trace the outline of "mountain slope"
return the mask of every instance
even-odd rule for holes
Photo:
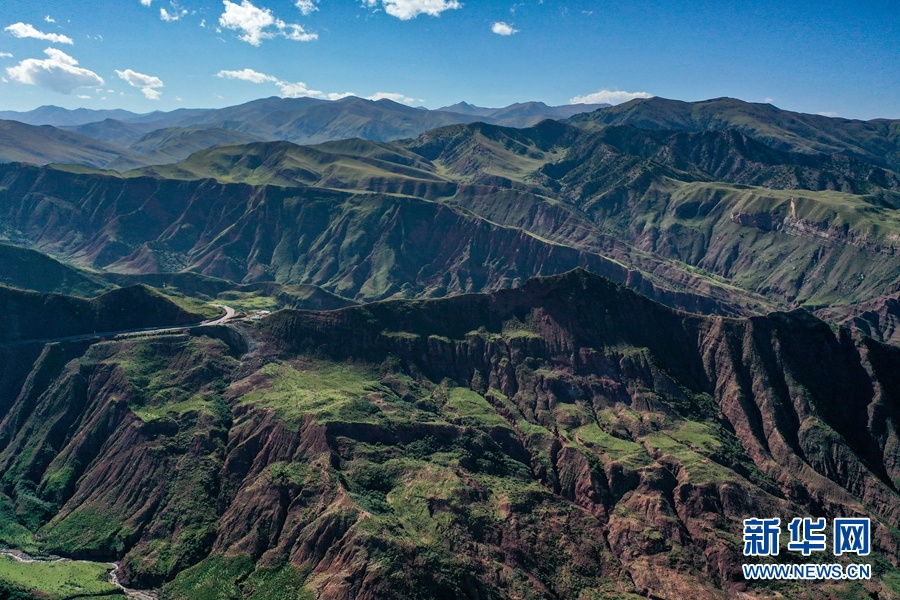
[[[156,326],[177,325],[202,321],[204,316],[185,310],[150,288],[141,285],[109,291],[91,300],[56,294],[44,294],[0,286],[0,314],[4,315],[0,328],[0,344],[7,344],[21,341],[60,338],[97,332],[104,332],[133,329]]]
[[[145,165],[166,164],[180,161],[199,151],[223,145],[244,144],[260,141],[260,137],[240,132],[214,128],[205,129],[191,128],[166,128],[152,131],[130,144],[129,149],[132,153],[140,155],[140,162]],[[133,161],[125,160],[112,161],[107,168],[122,171],[133,168]]]
[[[74,268],[37,251],[0,242],[0,284],[21,289],[46,293],[58,293],[86,297],[93,297],[112,287],[98,274],[90,273]]]
[[[572,124],[589,129],[595,129],[604,125],[630,125],[645,129],[700,131],[718,131],[734,129],[778,150],[812,153],[846,153],[894,170],[900,170],[900,121],[881,119],[861,121],[784,111],[769,104],[749,103],[727,97],[692,103],[658,98],[633,100],[620,105],[573,117],[568,121]]]
[[[735,310],[726,298],[704,298],[687,290],[662,287],[600,254],[556,243],[517,228],[498,225],[455,207],[414,197],[311,188],[220,184],[210,180],[180,181],[141,177],[125,178],[19,166],[0,168],[0,223],[35,247],[43,248],[92,268],[135,274],[189,270],[238,282],[276,281],[282,283],[317,285],[340,296],[360,301],[392,297],[434,296],[507,287],[536,274],[553,274],[583,265],[679,307],[730,314]]]
[[[111,143],[126,148],[149,132],[147,128],[138,124],[129,123],[110,118],[102,121],[93,122],[74,126],[59,126],[58,128],[101,141]]]
[[[133,585],[163,585],[168,598],[192,598],[215,592],[234,598],[264,598],[268,579],[320,598],[547,598],[634,597],[723,599],[743,593],[804,598],[865,596],[896,597],[894,564],[900,557],[897,433],[900,351],[829,327],[802,311],[736,320],[676,313],[586,272],[532,280],[520,289],[437,300],[383,302],[325,313],[284,311],[268,318],[257,328],[48,348],[10,395],[16,400],[0,416],[0,489],[45,549],[73,556],[124,560],[120,576]],[[790,518],[807,515],[872,517],[873,555],[872,581],[746,584],[740,574],[742,524],[749,514]],[[0,361],[0,381],[7,381],[8,363]]]
[[[252,209],[264,189],[214,186],[204,178],[261,186],[273,183],[296,190],[277,192],[282,197],[330,198],[334,207],[344,201],[327,190],[346,190],[385,209],[380,193],[441,203],[466,222],[476,217],[515,236],[524,231],[532,244],[552,243],[555,252],[597,255],[613,259],[634,273],[626,277],[594,264],[594,268],[669,303],[663,290],[709,296],[719,305],[746,312],[806,304],[815,307],[859,302],[893,292],[898,270],[896,255],[898,176],[855,159],[776,151],[736,132],[671,133],[612,126],[591,134],[550,120],[526,131],[481,124],[442,127],[400,144],[348,140],[304,148],[285,142],[223,147],[198,153],[181,163],[136,171],[123,180],[49,171],[36,179],[27,171],[10,175],[10,189],[2,194],[14,202],[12,230],[27,233],[31,244],[44,245],[93,267],[144,273],[190,269],[231,280],[321,284],[333,292],[358,299],[496,288],[504,278],[491,266],[483,283],[436,284],[434,271],[408,289],[376,282],[387,271],[389,280],[406,281],[394,256],[407,255],[389,233],[373,246],[371,233],[358,236],[356,226],[364,221],[377,232],[394,222],[359,220],[367,211],[329,212],[332,221],[322,230],[323,221],[272,222],[273,214]],[[85,190],[87,206],[108,203],[102,218],[86,229],[33,192],[66,199],[77,189]],[[200,219],[201,212],[182,213],[185,207],[210,204],[201,194],[236,195],[228,218]],[[295,251],[285,233],[314,222],[315,231],[348,240],[331,227],[352,225],[351,243],[301,236],[303,248]],[[423,246],[413,262],[455,272],[445,248]],[[542,252],[520,261],[508,248],[493,256],[533,275]],[[312,274],[310,266],[340,247],[338,263],[328,257],[328,275]],[[61,215],[49,229],[37,225],[35,209]],[[102,199],[114,189],[128,190],[121,208]],[[346,252],[361,239],[366,248],[391,248],[390,252]],[[353,257],[366,257],[367,267],[351,277]],[[155,227],[132,234],[144,214]],[[150,183],[143,175],[170,179]],[[354,285],[364,273],[369,284]],[[564,268],[586,264],[577,259]],[[464,240],[448,230],[448,239]]]
[[[301,146],[288,142],[272,142],[243,145],[234,145],[197,152],[187,159],[176,164],[144,168],[126,173],[129,177],[147,175],[166,178],[191,180],[213,178],[225,183],[236,182],[258,185],[272,184],[286,186],[313,185],[319,187],[378,191],[380,182],[398,179],[416,184],[447,183],[447,179],[437,174],[432,166],[413,153],[372,141],[355,139],[327,143],[316,146]]]
[[[114,160],[131,161],[132,157],[128,151],[117,146],[73,133],[63,131],[51,126],[38,126],[28,125],[14,121],[0,121],[0,162],[26,162],[34,164],[61,163],[73,163],[102,168]],[[133,166],[139,163],[129,162]]]

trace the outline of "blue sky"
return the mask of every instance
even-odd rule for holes
[[[336,97],[349,92],[362,97],[386,97],[435,109],[462,100],[484,106],[501,106],[528,99],[563,105],[575,99],[617,102],[641,94],[688,100],[730,96],[798,111],[854,118],[900,118],[900,12],[896,0],[849,2],[791,0],[744,2],[693,0],[612,0],[605,2],[534,0],[507,2],[459,0],[0,0],[0,110],[28,110],[47,103],[72,108],[123,108],[139,112],[190,107],[219,107],[273,95]]]

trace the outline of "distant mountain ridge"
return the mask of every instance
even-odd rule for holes
[[[557,106],[549,106],[542,102],[531,102],[517,103],[501,108],[489,108],[476,106],[464,101],[437,110],[480,117],[493,124],[514,127],[525,127],[533,125],[547,118],[556,119],[565,119],[581,113],[587,113],[602,108],[612,106],[608,104],[576,104]]]
[[[0,234],[92,268],[135,274],[170,273],[184,269],[243,283],[314,284],[354,301],[494,290],[522,281],[522,277],[585,265],[672,306],[731,315],[805,306],[812,310],[863,303],[897,293],[900,247],[900,175],[871,153],[893,142],[897,122],[843,120],[780,111],[774,107],[721,98],[695,104],[651,98],[518,130],[479,120],[442,126],[398,142],[353,138],[302,146],[289,141],[244,142],[253,135],[239,129],[303,133],[317,113],[315,134],[343,132],[357,116],[356,128],[379,127],[394,118],[447,116],[386,101],[283,99],[273,97],[207,114],[178,113],[181,124],[143,134],[132,147],[172,163],[115,174],[78,167],[31,169],[13,165],[0,171]],[[136,151],[123,158],[93,156],[85,163],[128,169]],[[892,308],[869,329],[883,339],[892,340]],[[15,124],[24,129],[82,140],[58,129]],[[421,228],[426,214],[443,238]],[[172,162],[204,144],[226,144],[197,151],[179,162]],[[459,105],[469,113],[488,109]]]
[[[80,109],[73,111],[50,106],[23,113],[10,111],[0,112],[0,118],[20,123],[14,136],[8,140],[0,139],[0,162],[73,163],[122,171],[137,167],[178,162],[196,151],[224,144],[237,144],[255,141],[288,141],[299,144],[312,144],[357,137],[377,141],[389,141],[414,137],[425,131],[452,124],[486,121],[507,126],[526,127],[545,119],[567,118],[579,112],[596,109],[599,105],[578,105],[551,107],[539,102],[521,103],[498,109],[478,109],[479,114],[457,113],[443,109],[429,110],[412,107],[385,99],[375,101],[352,97],[331,101],[309,98],[291,99],[272,97],[220,109],[181,109],[169,112],[155,112],[142,115],[120,110],[113,111]],[[25,126],[46,126],[42,131]],[[93,146],[93,152],[83,152]]]
[[[123,121],[139,117],[137,113],[121,109],[104,110],[80,108],[76,109],[68,109],[51,105],[46,105],[29,111],[0,111],[0,119],[7,120],[13,120],[32,125],[75,126],[111,119]]]

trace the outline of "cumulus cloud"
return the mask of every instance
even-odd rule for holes
[[[279,79],[273,76],[262,73],[248,68],[240,70],[220,70],[215,77],[231,79],[236,79],[258,84],[269,82],[278,83]]]
[[[44,17],[44,21],[48,23],[55,23],[56,21],[51,16],[47,15]]]
[[[11,58],[14,56],[10,53],[6,52],[0,52],[0,58]]]
[[[491,28],[492,32],[498,35],[505,36],[510,36],[518,32],[518,30],[514,29],[511,25],[504,22],[494,22]]]
[[[386,13],[402,20],[407,20],[412,19],[422,14],[433,16],[438,16],[443,12],[448,10],[461,8],[462,4],[457,0],[380,0],[382,6]],[[377,7],[380,1],[378,0],[363,0],[364,4],[372,8]]]
[[[184,9],[173,8],[172,12],[167,11],[165,8],[160,8],[160,19],[167,22],[179,21],[183,16],[187,15],[188,11]]]
[[[274,33],[265,31],[276,22],[271,10],[258,8],[247,0],[242,0],[240,6],[227,0],[223,0],[225,11],[220,17],[219,22],[222,27],[234,30],[241,31],[240,39],[258,47],[263,39],[274,37]]]
[[[276,26],[278,30],[278,34],[290,40],[304,42],[318,40],[318,34],[307,32],[300,24],[287,24],[280,20],[276,20]]]
[[[309,89],[304,82],[295,82],[279,81],[275,84],[280,88],[280,96],[284,98],[298,98],[305,97],[330,100],[337,100],[356,95],[352,92],[335,92],[327,93],[317,90]]]
[[[580,96],[575,96],[569,100],[569,104],[599,104],[603,103],[615,105],[639,98],[650,98],[654,96],[647,92],[632,92],[622,91],[600,90],[600,91]]]
[[[161,96],[160,88],[164,87],[163,81],[157,77],[136,72],[130,69],[123,71],[115,70],[116,74],[130,85],[141,90],[145,97],[151,100],[159,100]]]
[[[382,92],[378,92],[371,96],[367,97],[367,99],[376,101],[378,100],[387,99],[395,102],[407,104],[412,104],[416,102],[422,102],[422,100],[417,100],[400,93]]]
[[[220,78],[242,80],[256,84],[273,83],[279,88],[281,97],[290,98],[308,97],[321,99],[336,100],[355,95],[353,92],[334,92],[328,93],[318,90],[310,89],[305,82],[292,82],[281,80],[274,76],[259,72],[248,68],[240,70],[221,70],[215,76]]]
[[[318,10],[317,4],[318,0],[295,0],[295,5],[301,12],[305,17],[314,12]]]
[[[219,20],[219,24],[224,28],[240,32],[239,39],[255,46],[260,46],[263,40],[281,36],[294,41],[311,41],[318,38],[318,34],[306,32],[301,25],[287,23],[275,17],[270,9],[256,7],[248,0],[242,0],[240,5],[227,0],[223,0],[225,9]]]
[[[86,87],[96,87],[104,84],[104,80],[98,75],[90,70],[78,67],[78,61],[60,50],[53,48],[48,48],[43,51],[49,57],[45,59],[25,59],[15,66],[6,68],[6,72],[12,80],[25,84],[44,87],[63,94],[69,94],[77,88]]]
[[[69,37],[61,34],[45,33],[38,30],[33,26],[22,22],[18,22],[6,27],[5,30],[11,33],[18,38],[32,38],[44,40],[56,43],[69,44],[74,44],[73,40]]]
[[[141,5],[145,6],[146,7],[150,7],[152,3],[152,0],[140,0]]]

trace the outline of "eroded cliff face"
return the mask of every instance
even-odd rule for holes
[[[576,272],[493,294],[431,301],[386,302],[322,313],[282,311],[255,328],[78,345],[51,345],[37,358],[27,379],[1,379],[16,395],[0,421],[0,489],[46,549],[71,555],[123,559],[122,578],[134,585],[162,585],[166,597],[263,597],[272,581],[319,598],[619,598],[634,594],[664,598],[764,597],[776,592],[798,597],[877,592],[883,598],[897,595],[891,585],[900,555],[900,441],[897,434],[900,403],[900,350],[829,327],[805,312],[783,313],[748,319],[704,317],[671,311],[594,275]],[[748,587],[740,572],[742,519],[752,516],[845,516],[872,517],[875,578],[866,584]]]

